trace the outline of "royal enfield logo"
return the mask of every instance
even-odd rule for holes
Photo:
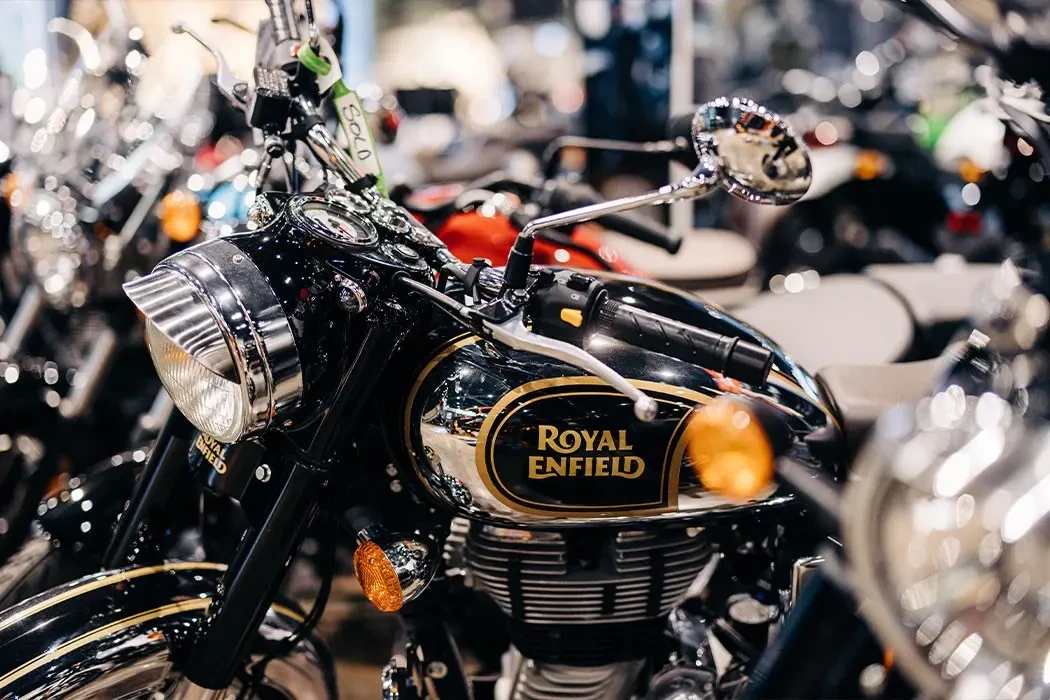
[[[194,446],[200,453],[206,462],[219,474],[224,474],[227,470],[227,466],[220,455],[224,449],[225,445],[203,434],[198,434]]]
[[[627,430],[560,430],[556,426],[539,425],[537,452],[554,454],[535,454],[528,458],[528,479],[544,479],[554,477],[611,477],[634,479],[641,477],[645,470],[645,461],[634,453],[634,449],[627,439]]]
[[[660,404],[657,420],[643,423],[634,416],[633,402],[600,380],[589,376],[540,380],[523,385],[506,394],[493,406],[479,432],[475,456],[480,478],[496,499],[521,512],[568,517],[595,517],[672,511],[677,502],[679,477],[684,457],[684,419],[697,404],[710,400],[705,394],[651,382],[635,382]]]

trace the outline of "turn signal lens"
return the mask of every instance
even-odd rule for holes
[[[854,169],[856,177],[861,180],[872,180],[881,176],[887,172],[888,168],[887,158],[882,153],[872,150],[862,150],[857,154]]]
[[[401,584],[396,570],[380,546],[370,540],[358,546],[353,557],[354,571],[366,597],[381,612],[395,612],[401,608],[404,602]]]
[[[756,416],[738,401],[722,398],[698,410],[686,429],[687,448],[701,484],[710,491],[733,499],[752,499],[769,487],[773,478],[774,454],[769,440]]]
[[[176,190],[165,196],[161,202],[159,216],[163,233],[174,242],[185,243],[192,241],[198,234],[201,222],[200,204],[196,196],[186,191]]]

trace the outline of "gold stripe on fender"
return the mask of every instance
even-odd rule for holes
[[[16,615],[0,620],[0,631],[26,618],[52,606],[86,593],[105,587],[114,583],[124,582],[157,573],[180,570],[212,570],[223,571],[228,567],[224,564],[208,562],[173,562],[167,564],[152,566],[109,574],[101,574],[93,580],[47,599],[29,607]]]
[[[139,624],[181,613],[204,610],[211,604],[211,598],[201,598],[174,603],[113,622],[74,639],[28,662],[0,678],[0,689],[56,659],[102,638],[125,630]]]

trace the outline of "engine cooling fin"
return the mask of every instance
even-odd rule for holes
[[[505,529],[488,526],[472,526],[466,538],[465,561],[475,585],[490,594],[508,620],[512,643],[528,659],[538,663],[597,666],[643,658],[651,652],[668,613],[675,607],[715,552],[710,542],[696,530],[564,532],[558,533]]]

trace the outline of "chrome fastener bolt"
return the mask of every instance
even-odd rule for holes
[[[429,677],[436,679],[442,679],[446,677],[448,672],[448,669],[446,664],[440,661],[434,661],[427,664],[426,672]]]
[[[269,466],[265,464],[261,464],[255,471],[255,476],[259,481],[264,483],[269,481],[271,477],[271,470]]]
[[[337,295],[337,301],[340,307],[345,311],[352,314],[360,313],[368,308],[368,300],[364,289],[355,281],[343,278],[338,282]]]

